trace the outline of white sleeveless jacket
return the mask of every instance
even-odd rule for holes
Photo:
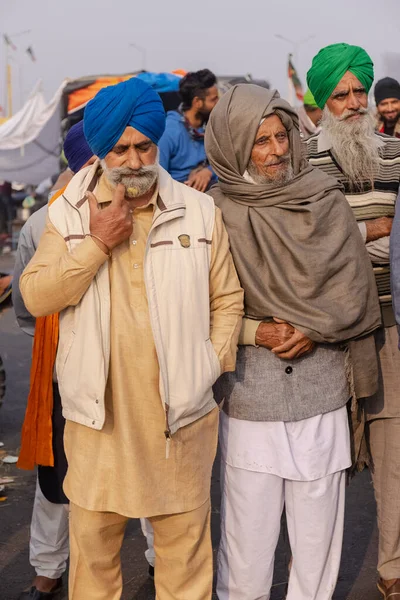
[[[159,195],[147,241],[144,263],[144,274],[151,324],[160,370],[160,393],[166,414],[166,436],[205,415],[215,407],[212,386],[220,374],[220,364],[210,339],[210,315],[209,278],[212,236],[215,216],[215,206],[212,198],[175,181],[160,166]],[[63,310],[60,315],[60,333],[56,367],[65,418],[98,430],[102,429],[105,419],[104,399],[110,359],[110,283],[108,261],[100,268],[80,302]],[[74,176],[62,197],[49,207],[49,219],[64,238],[70,251],[89,233],[89,207],[85,197],[86,190],[94,188],[98,162]]]

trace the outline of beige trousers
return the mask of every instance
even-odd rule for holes
[[[400,418],[386,418],[369,421],[369,439],[373,463],[372,472],[377,508],[379,536],[378,570],[381,577],[386,580],[400,578],[400,436]]]
[[[203,506],[190,512],[148,518],[154,529],[154,545],[156,557],[155,582],[157,600],[212,600],[213,558],[210,531],[210,504],[208,500]],[[120,600],[122,592],[122,578],[120,558],[120,551],[128,518],[114,513],[89,511],[70,503],[70,555],[69,600]]]

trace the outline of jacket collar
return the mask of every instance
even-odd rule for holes
[[[172,212],[177,213],[176,216],[180,216],[179,211],[183,215],[186,208],[186,204],[184,196],[184,188],[183,184],[177,182],[159,165],[159,194],[154,215],[154,220],[161,214]],[[86,204],[86,192],[95,190],[100,172],[100,160],[97,160],[94,164],[78,172],[71,180],[63,194],[64,198],[73,206],[79,210],[82,206]]]
[[[168,213],[175,213],[175,216],[183,216],[186,209],[186,202],[184,196],[184,184],[177,182],[160,166],[159,169],[159,193],[154,214],[153,222],[159,217]]]
[[[79,210],[86,202],[86,191],[92,191],[95,189],[100,172],[100,160],[98,159],[95,163],[81,170],[74,175],[63,194],[64,198],[73,206]]]

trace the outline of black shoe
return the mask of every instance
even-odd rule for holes
[[[148,576],[152,579],[154,579],[155,571],[154,566],[150,565],[149,564],[148,572]]]
[[[51,600],[55,599],[60,592],[62,588],[62,578],[59,578],[54,589],[50,592],[44,592],[40,591],[33,585],[30,590],[22,593],[19,597],[19,600]]]

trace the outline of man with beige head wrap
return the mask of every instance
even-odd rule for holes
[[[334,591],[340,563],[344,513],[345,470],[351,463],[346,404],[351,394],[346,373],[349,369],[347,341],[372,332],[381,322],[371,266],[367,264],[365,248],[340,185],[332,178],[311,167],[302,157],[297,113],[276,92],[251,85],[237,85],[224,95],[212,113],[206,132],[206,152],[220,183],[210,191],[217,205],[221,209],[230,239],[232,254],[245,295],[245,323],[238,355],[236,372],[221,378],[217,385],[217,397],[225,399],[221,420],[222,475],[221,542],[219,553],[217,593],[220,600],[266,600],[270,598],[275,550],[280,530],[280,517],[285,503],[290,541],[293,557],[287,600],[331,600]]]
[[[390,289],[389,243],[400,180],[400,140],[375,132],[375,115],[368,110],[368,94],[373,82],[374,73],[372,60],[363,48],[346,44],[335,44],[322,49],[314,58],[307,77],[309,87],[323,113],[321,133],[307,140],[306,145],[309,162],[344,184],[346,197],[356,218],[375,272],[384,326],[376,334],[380,369],[379,388],[376,394],[364,402],[372,459],[371,468],[377,504],[379,539],[378,571],[380,576],[378,587],[385,598],[400,597],[400,513],[399,509],[400,479],[398,466],[400,461],[400,356],[398,350],[398,337],[394,319]]]

